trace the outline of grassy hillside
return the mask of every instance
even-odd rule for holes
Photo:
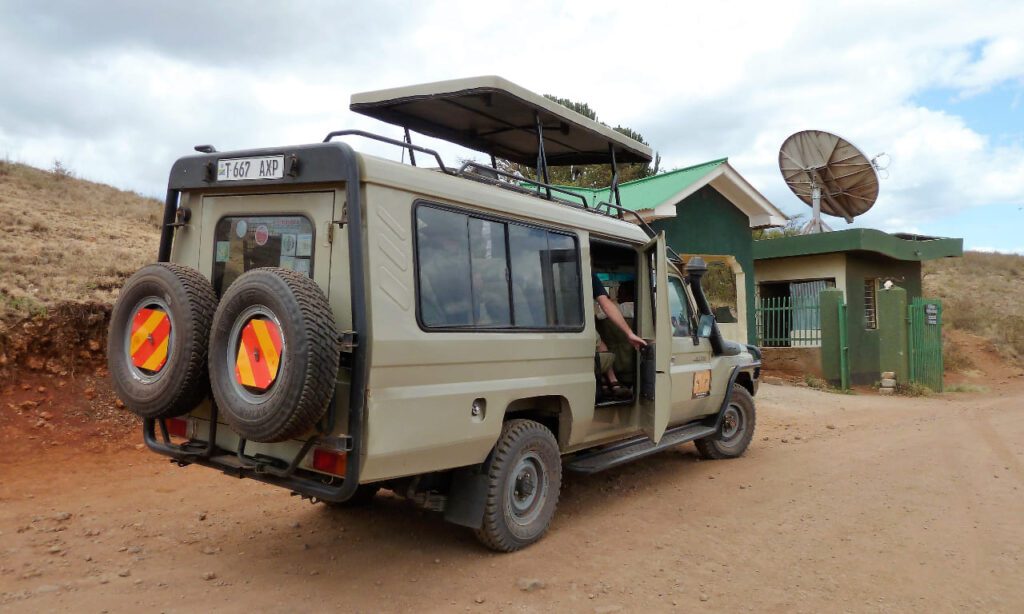
[[[71,172],[56,163],[54,169],[46,171],[20,164],[0,160],[0,217],[4,222],[0,240],[0,321],[9,321],[42,313],[59,304],[69,302],[112,302],[125,278],[146,263],[155,259],[162,202],[108,186],[75,178]]]
[[[924,295],[944,299],[944,322],[947,326],[980,335],[988,339],[1007,357],[1018,360],[1024,359],[1024,256],[992,253],[966,252],[963,257],[925,262],[923,271]]]

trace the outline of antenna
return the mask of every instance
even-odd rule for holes
[[[793,193],[805,203],[812,207],[812,220],[801,230],[805,234],[819,233],[832,230],[821,219],[821,212],[843,218],[850,224],[856,216],[867,212],[875,203],[879,190],[877,170],[886,166],[879,165],[878,160],[886,154],[881,154],[870,160],[848,141],[832,133],[816,130],[804,130],[789,136],[782,144],[779,154],[779,165],[782,176]]]

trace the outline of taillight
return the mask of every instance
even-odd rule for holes
[[[346,453],[322,448],[315,448],[313,454],[313,467],[315,470],[341,476],[345,476],[347,465],[347,458]]]
[[[188,439],[188,427],[189,425],[187,420],[182,418],[172,418],[166,420],[166,424],[168,433],[171,436]]]

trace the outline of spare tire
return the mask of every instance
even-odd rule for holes
[[[210,342],[209,370],[214,399],[226,421],[239,435],[247,440],[266,443],[284,441],[306,432],[322,418],[333,396],[340,359],[340,339],[328,300],[318,285],[306,276],[282,268],[260,268],[244,273],[225,292],[215,313]]]
[[[207,363],[207,342],[217,302],[216,295],[208,280],[195,269],[171,263],[158,263],[143,267],[125,283],[113,308],[108,334],[107,359],[113,387],[118,396],[131,411],[143,418],[163,418],[179,416],[190,411],[209,393]]]

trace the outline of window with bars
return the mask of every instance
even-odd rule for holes
[[[865,328],[869,330],[873,330],[877,329],[877,294],[878,280],[875,278],[866,278],[864,281],[864,306]]]

